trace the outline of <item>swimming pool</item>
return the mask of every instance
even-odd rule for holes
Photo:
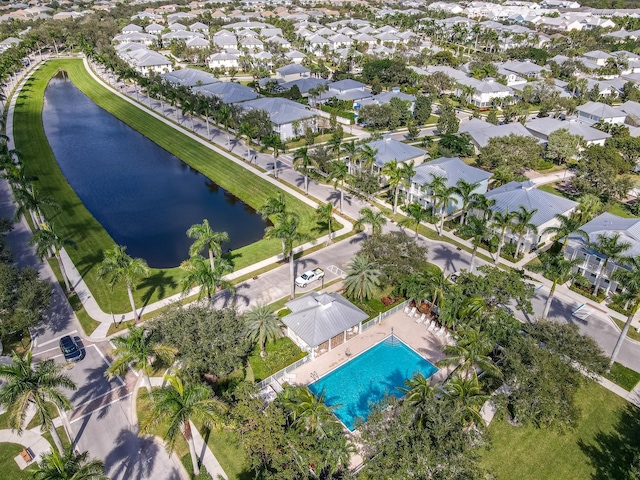
[[[326,404],[331,407],[335,406],[334,413],[349,430],[353,432],[356,419],[361,418],[366,421],[371,409],[370,405],[381,401],[387,394],[400,397],[404,394],[397,387],[404,387],[404,382],[418,372],[428,378],[433,375],[438,369],[397,338],[392,335],[308,386],[317,397],[324,391]]]

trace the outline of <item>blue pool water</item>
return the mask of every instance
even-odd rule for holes
[[[370,405],[381,401],[387,394],[400,397],[404,394],[397,387],[404,387],[404,382],[418,372],[428,378],[436,372],[437,368],[395,337],[389,337],[330,373],[308,386],[317,397],[324,391],[326,405],[333,407],[336,415],[349,430],[353,431],[356,419],[361,418],[366,421],[371,409]]]

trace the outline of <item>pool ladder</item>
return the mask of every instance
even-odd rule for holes
[[[319,378],[319,376],[316,371],[313,371],[311,374],[311,378],[315,381],[317,381]]]

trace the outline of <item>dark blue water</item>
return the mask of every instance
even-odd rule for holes
[[[188,257],[188,249],[192,242],[186,235],[186,230],[192,225],[208,219],[214,231],[226,231],[231,239],[222,249],[236,249],[254,242],[262,238],[266,224],[255,210],[95,104],[69,81],[58,77],[52,79],[45,92],[43,123],[48,140],[64,175],[86,207],[118,244],[127,246],[130,256],[144,258],[152,268],[175,267]]]

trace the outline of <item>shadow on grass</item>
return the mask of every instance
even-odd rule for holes
[[[159,270],[142,281],[138,287],[140,289],[147,289],[142,298],[144,307],[154,298],[154,294],[158,298],[165,298],[167,289],[173,290],[177,287],[177,283],[173,277],[167,274],[167,270]]]
[[[630,479],[635,479],[640,471],[640,410],[629,403],[622,411],[613,431],[608,433],[600,432],[596,434],[592,443],[586,443],[580,440],[579,446],[588,458],[595,470],[591,480],[604,480],[615,479],[619,480]],[[633,464],[635,468],[635,472],[630,471]]]

